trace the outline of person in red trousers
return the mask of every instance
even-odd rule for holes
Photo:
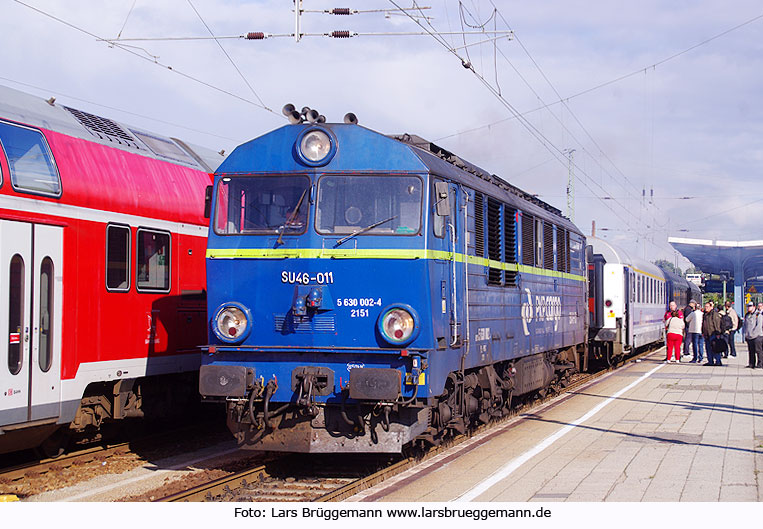
[[[665,325],[667,335],[666,339],[667,343],[667,354],[666,363],[674,362],[679,363],[681,356],[681,347],[685,325],[682,312],[678,310],[671,310],[670,314],[666,314]],[[674,354],[675,360],[670,359]],[[673,306],[673,302],[671,302],[671,307]]]

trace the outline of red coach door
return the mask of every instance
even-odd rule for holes
[[[34,252],[32,321],[30,391],[30,420],[36,420],[60,416],[61,389],[60,385],[61,363],[61,333],[63,277],[63,228],[45,225],[33,225],[33,246]]]
[[[60,410],[60,356],[62,277],[62,242],[63,228],[2,220],[0,224],[0,426],[58,417]]]

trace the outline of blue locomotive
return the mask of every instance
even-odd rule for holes
[[[387,136],[360,126],[350,113],[343,124],[328,124],[307,108],[301,114],[286,106],[293,123],[238,146],[214,174],[214,186],[208,194],[210,225],[207,254],[209,339],[200,370],[200,391],[205,400],[226,400],[228,425],[242,447],[264,450],[302,452],[398,452],[413,442],[438,443],[442,438],[506,413],[513,402],[563,385],[583,362],[587,332],[587,298],[583,234],[557,209],[416,135]]]

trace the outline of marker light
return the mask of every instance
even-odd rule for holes
[[[249,333],[250,329],[249,323],[251,318],[248,310],[240,304],[227,304],[219,308],[213,321],[213,330],[216,336],[222,341],[232,343],[243,341]]]

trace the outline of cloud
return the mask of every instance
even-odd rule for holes
[[[527,116],[527,123],[512,119],[478,131],[441,140],[444,147],[566,210],[567,164],[555,149],[575,148],[577,206],[575,220],[587,233],[593,219],[602,227],[640,232],[621,241],[640,255],[645,246],[634,241],[648,239],[646,258],[673,258],[665,239],[685,220],[720,212],[713,222],[692,222],[681,235],[740,239],[759,237],[759,223],[742,206],[746,196],[755,200],[761,171],[763,114],[759,99],[763,83],[761,20],[641,74]],[[24,50],[4,55],[3,77],[47,88],[41,91],[20,87],[42,96],[68,94],[87,101],[58,100],[115,119],[218,149],[231,147],[283,124],[279,109],[286,102],[316,107],[333,122],[352,110],[363,124],[386,133],[413,132],[431,140],[512,116],[452,54],[430,37],[359,37],[350,39],[306,38],[298,44],[287,38],[260,41],[222,40],[224,47],[273,114],[105,44],[11,1],[6,3],[0,42],[3,50]],[[558,99],[555,89],[563,98],[654,63],[760,13],[759,2],[741,0],[731,9],[719,0],[667,4],[654,0],[636,3],[555,0],[546,2],[496,2],[520,39],[498,44],[506,57],[495,56],[492,44],[468,48],[474,67],[518,110],[526,111]],[[256,103],[257,99],[213,40],[134,43],[177,70]],[[281,0],[246,1],[194,0],[194,4],[216,35],[239,35],[250,31],[293,32],[292,3]],[[123,37],[207,35],[206,29],[185,0],[138,1],[125,26]],[[29,0],[35,6],[101,36],[114,37],[122,27],[132,2],[95,4],[86,0]],[[302,30],[315,33],[344,28],[362,32],[421,31],[406,17],[371,15],[344,17],[304,14]],[[433,26],[441,31],[460,30],[456,1],[432,1]],[[485,20],[493,8],[487,0],[469,4],[476,17]],[[96,102],[162,120],[158,122],[98,107]],[[640,201],[641,189],[654,190],[654,204]],[[391,8],[381,0],[364,3],[363,8]],[[334,6],[314,0],[308,8],[320,9]],[[555,147],[545,148],[528,129]],[[718,197],[681,201],[680,196]],[[589,198],[593,195],[614,197],[605,201]],[[448,37],[457,46],[459,37]]]

